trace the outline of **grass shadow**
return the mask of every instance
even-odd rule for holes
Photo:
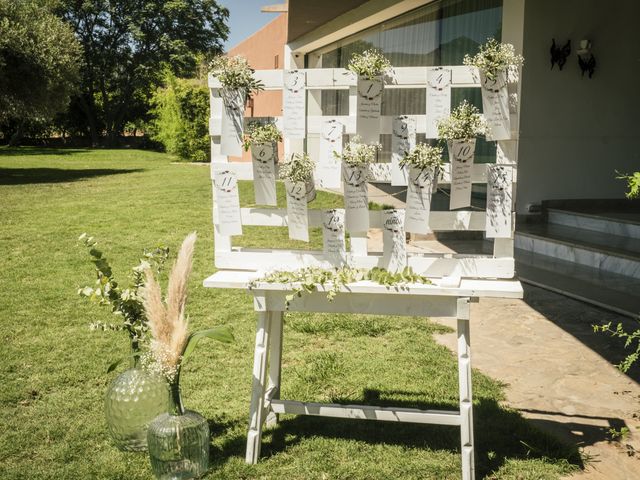
[[[143,169],[69,169],[47,168],[0,168],[0,185],[21,185],[72,182],[89,178],[113,175],[133,173],[144,171]]]
[[[308,438],[321,437],[365,442],[371,444],[398,445],[409,448],[451,451],[460,454],[460,435],[458,427],[344,419],[321,418],[310,416],[285,416],[275,428],[264,431],[261,457],[266,458],[278,454]],[[525,460],[539,459],[547,462],[573,466],[581,469],[585,467],[577,445],[565,443],[544,432],[531,422],[523,418],[517,411],[505,408],[492,399],[480,398],[474,405],[475,461],[478,478],[489,478],[510,459]],[[367,390],[360,401],[352,399],[333,399],[332,403],[355,404],[367,404],[373,401],[378,405],[391,404],[397,407],[427,409],[457,410],[457,404],[445,403],[427,403],[416,400],[420,394],[415,392],[387,392]],[[231,456],[243,456],[246,443],[246,436],[237,437],[228,440],[222,449],[216,452],[215,464],[221,465]],[[404,398],[405,400],[391,400],[392,396]]]
[[[5,156],[49,155],[56,156],[65,156],[79,154],[90,153],[90,149],[77,148],[39,147],[0,147],[0,157]]]

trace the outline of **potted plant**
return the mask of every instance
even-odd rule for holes
[[[252,157],[255,203],[261,205],[277,205],[276,190],[276,165],[278,161],[278,152],[277,143],[282,140],[282,134],[278,129],[274,123],[261,124],[256,122],[251,122],[248,127],[244,142],[244,146],[245,150],[251,150]]]
[[[148,367],[165,377],[170,386],[170,407],[168,411],[157,416],[150,425],[148,431],[149,456],[154,474],[159,479],[196,478],[205,474],[208,469],[209,455],[209,427],[206,419],[196,412],[184,409],[180,388],[180,376],[183,365],[193,352],[198,341],[204,338],[211,338],[224,342],[230,342],[234,339],[228,328],[222,326],[190,333],[188,329],[188,319],[185,314],[188,280],[191,270],[196,235],[193,231],[183,242],[169,277],[166,299],[163,299],[161,289],[151,268],[145,271],[144,309],[147,316],[151,335],[150,351],[146,358]]]
[[[310,158],[308,154],[304,153],[295,153],[290,156],[289,160],[280,164],[279,173],[280,178],[284,180],[287,192],[297,192],[296,195],[305,194],[308,203],[315,199],[316,193],[313,177],[316,164],[314,160]]]
[[[380,133],[380,120],[382,97],[384,87],[383,76],[391,67],[389,60],[380,52],[374,49],[365,50],[362,54],[357,53],[353,54],[348,65],[347,69],[357,75],[356,133],[366,142],[378,142]]]
[[[502,140],[509,139],[511,135],[510,128],[509,95],[508,97],[507,83],[515,83],[518,78],[518,68],[523,64],[524,60],[522,56],[516,54],[513,45],[499,42],[491,37],[487,42],[479,47],[479,51],[473,56],[465,55],[463,62],[466,65],[475,67],[479,70],[483,103],[483,111],[490,127],[487,138],[491,140]]]
[[[210,73],[219,80],[222,86],[221,96],[224,108],[221,126],[221,154],[240,156],[243,133],[243,119],[246,100],[253,94],[263,90],[263,84],[254,77],[254,70],[249,65],[246,59],[241,56],[217,56],[209,64]]]
[[[362,232],[367,231],[369,227],[368,200],[368,192],[367,181],[369,165],[376,160],[377,153],[381,148],[380,143],[361,143],[361,138],[357,136],[343,148],[342,153],[334,153],[335,157],[342,160],[343,183],[345,200],[345,226],[348,231]]]
[[[465,100],[452,111],[449,117],[439,120],[437,126],[439,138],[447,142],[451,170],[451,186],[450,209],[460,208],[470,206],[472,183],[471,176],[475,153],[476,137],[487,133],[487,124],[476,107],[470,104]]]
[[[433,191],[437,186],[437,177],[442,164],[442,157],[443,149],[439,146],[433,146],[423,143],[419,143],[410,151],[405,153],[399,164],[401,167],[409,169],[409,177],[411,183],[421,189],[428,187]]]
[[[143,346],[147,339],[148,324],[142,302],[141,290],[144,284],[144,271],[153,267],[160,271],[168,256],[168,248],[161,247],[145,252],[144,257],[137,266],[132,268],[130,285],[123,288],[115,279],[109,261],[98,248],[95,238],[83,233],[78,240],[87,248],[95,269],[96,279],[94,286],[85,286],[78,289],[79,295],[100,305],[109,307],[118,318],[118,323],[93,322],[89,325],[92,330],[125,332],[128,336],[131,350],[131,367],[116,377],[109,387],[105,396],[105,414],[108,431],[116,446],[121,450],[132,451],[147,450],[147,426],[159,414],[168,411],[167,385],[163,378],[142,368],[139,361]],[[121,359],[109,365],[108,372],[112,371],[125,359]]]

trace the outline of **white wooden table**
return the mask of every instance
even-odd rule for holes
[[[387,315],[457,317],[459,392],[459,411],[450,411],[352,405],[325,404],[281,399],[280,395],[283,330],[283,313],[285,309],[285,296],[293,290],[289,284],[258,283],[251,291],[254,298],[254,309],[258,313],[253,370],[253,381],[246,455],[246,463],[257,463],[260,453],[263,425],[272,426],[277,425],[279,413],[302,415],[458,426],[461,432],[462,478],[468,480],[475,479],[473,428],[469,303],[483,297],[522,298],[522,288],[517,280],[471,280],[463,279],[456,285],[438,285],[437,279],[433,285],[413,284],[402,290],[390,289],[370,281],[363,281],[350,284],[329,303],[322,285],[313,293],[306,293],[292,301],[288,310],[299,312],[378,314]],[[258,276],[255,272],[222,270],[204,280],[204,287],[217,288],[246,289],[249,282]]]

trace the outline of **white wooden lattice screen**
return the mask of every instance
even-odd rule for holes
[[[354,135],[356,116],[356,76],[344,69],[306,69],[306,87],[308,92],[307,141],[285,140],[285,156],[302,151],[307,143],[309,147],[308,154],[314,158],[318,155],[309,139],[318,136],[323,122],[334,119],[344,124],[346,134]],[[408,263],[416,272],[432,277],[475,278],[512,278],[514,274],[513,243],[513,229],[515,218],[512,205],[512,232],[510,238],[495,238],[493,255],[446,254],[421,254],[409,253]],[[286,267],[292,269],[310,265],[329,265],[321,251],[297,251],[276,249],[253,249],[232,247],[232,237],[219,234],[214,198],[215,264],[218,269],[239,270],[257,270]],[[216,78],[209,76],[211,110],[210,127],[212,158],[212,179],[214,169],[224,164],[225,169],[235,171],[239,180],[252,180],[251,163],[228,162],[228,158],[220,153],[221,120],[223,109],[220,84]],[[434,232],[449,231],[485,231],[485,211],[458,210],[446,212],[431,211],[429,226]],[[517,176],[517,163],[519,112],[517,97],[517,85],[509,83],[511,127],[511,140],[497,142],[497,162],[513,168],[512,198],[514,198]],[[427,88],[427,67],[395,67],[393,72],[385,77],[385,89],[404,88]],[[320,90],[343,89],[349,91],[349,116],[324,116],[309,114],[319,110],[319,98]],[[273,226],[287,226],[286,208],[241,208],[242,225]],[[366,233],[351,233],[350,262],[356,267],[371,268],[378,265],[382,258],[379,254],[368,252]],[[479,76],[475,68],[463,66],[451,66],[453,88],[480,87]],[[283,70],[262,70],[255,73],[256,78],[263,82],[266,90],[283,90]],[[391,177],[390,162],[370,165],[370,182],[390,183]],[[476,184],[487,183],[487,164],[474,164],[471,181]],[[321,226],[321,210],[309,210],[309,227]],[[370,228],[382,228],[380,211],[370,211]],[[393,116],[381,116],[381,134],[390,133]],[[417,133],[424,133],[426,128],[425,115],[415,115]],[[444,173],[438,185],[446,185],[450,180],[449,164],[445,164]],[[276,117],[276,122],[281,129],[282,117]]]

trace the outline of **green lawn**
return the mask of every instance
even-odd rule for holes
[[[77,287],[93,281],[91,264],[76,239],[84,231],[96,236],[122,281],[145,247],[166,243],[174,249],[189,231],[199,231],[188,311],[193,328],[231,324],[237,340],[232,346],[203,341],[183,371],[182,382],[185,405],[211,419],[211,478],[336,479],[459,479],[459,433],[456,427],[418,426],[286,416],[279,427],[266,433],[262,461],[254,467],[244,463],[255,319],[250,298],[245,292],[204,290],[200,282],[214,271],[209,170],[205,165],[172,164],[169,155],[133,150],[47,150],[26,148],[15,150],[0,149],[0,319],[2,327],[0,374],[0,479],[141,479],[152,478],[146,454],[121,453],[110,444],[103,418],[103,393],[117,373],[105,374],[109,362],[128,353],[127,339],[115,334],[90,332],[87,325],[94,320],[111,321],[111,313],[76,296]],[[457,405],[457,371],[453,353],[435,343],[430,334],[445,329],[424,319],[352,316],[287,315],[283,367],[283,398],[455,409]],[[476,461],[479,478],[522,479],[554,479],[582,465],[576,448],[565,446],[533,428],[515,412],[501,406],[503,386],[475,370],[474,374]],[[258,246],[292,245],[283,229],[260,230],[247,228],[241,243]],[[319,194],[318,205],[337,205],[342,199],[328,194]],[[251,201],[250,184],[242,184],[244,204]]]

